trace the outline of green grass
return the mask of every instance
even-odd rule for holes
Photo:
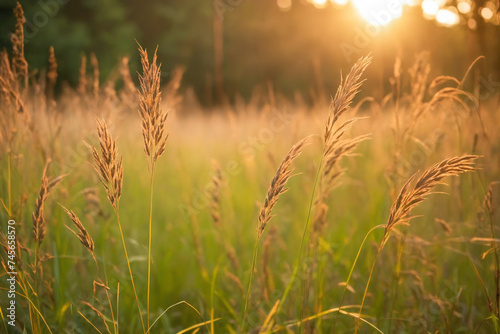
[[[213,300],[215,333],[236,332],[241,320],[256,234],[258,209],[281,158],[296,139],[311,134],[322,134],[322,121],[327,115],[327,107],[306,114],[298,110],[296,120],[256,150],[252,159],[241,153],[237,146],[267,126],[269,120],[256,115],[237,115],[234,124],[221,116],[191,116],[169,119],[170,136],[165,154],[156,165],[153,211],[151,323],[170,306],[184,300],[201,313],[181,303],[167,311],[154,326],[152,333],[174,333],[209,320]],[[450,185],[438,188],[449,195],[434,194],[412,213],[416,216],[408,227],[400,227],[398,231],[406,231],[399,278],[396,279],[399,235],[393,233],[377,262],[363,312],[366,319],[385,333],[440,332],[468,332],[491,333],[494,329],[484,294],[468,258],[473,260],[490,295],[494,297],[493,256],[480,257],[490,246],[470,242],[471,237],[489,237],[488,225],[477,218],[485,191],[490,181],[499,180],[497,136],[495,107],[488,107],[492,142],[482,141],[479,148],[481,171],[445,181]],[[89,333],[95,331],[76,311],[82,312],[100,331],[106,331],[99,317],[80,301],[88,301],[111,319],[102,288],[93,296],[92,283],[99,275],[91,257],[64,225],[70,223],[58,203],[77,213],[95,242],[95,251],[103,276],[107,277],[113,304],[120,283],[119,325],[121,333],[137,333],[141,327],[115,218],[88,157],[84,156],[73,168],[65,169],[55,163],[49,175],[69,174],[50,196],[45,209],[49,229],[41,250],[53,256],[44,263],[43,283],[51,287],[41,289],[37,304],[54,333]],[[371,132],[373,139],[362,144],[356,151],[360,155],[344,159],[341,164],[348,170],[328,199],[328,223],[315,252],[319,257],[306,258],[280,314],[275,317],[277,327],[299,321],[302,301],[301,283],[309,277],[309,299],[305,301],[304,317],[315,316],[318,286],[323,286],[322,311],[338,307],[343,289],[339,284],[346,280],[363,238],[372,227],[386,223],[392,200],[384,173],[392,158],[393,137],[387,126],[392,120],[392,114],[388,111],[357,123],[349,135]],[[277,204],[269,228],[276,229],[269,251],[268,282],[262,282],[262,260],[269,229],[262,236],[249,303],[246,329],[251,330],[261,325],[287,286],[297,259],[317,166],[321,157],[321,142],[315,137],[296,163],[296,175],[289,182],[290,189]],[[139,121],[135,115],[126,117],[112,132],[118,139],[118,152],[123,155],[125,175],[120,215],[142,310],[146,311],[149,201],[149,178],[143,152]],[[31,248],[31,217],[44,163],[28,137],[19,137],[15,153],[24,157],[13,161],[12,178],[13,217],[19,225],[18,239]],[[211,159],[217,160],[224,172],[228,163],[238,166],[221,193],[221,235],[236,251],[239,269],[233,268],[222,246],[218,243],[208,205],[198,198],[212,178]],[[359,305],[382,233],[379,228],[369,236],[354,270],[343,305]],[[94,124],[88,115],[67,113],[63,121],[71,127],[63,132],[57,143],[55,161],[64,161],[65,152],[73,150],[84,140],[95,142]],[[460,154],[453,129],[445,129],[449,135],[443,148],[428,155],[423,163],[408,170],[406,177],[444,158]],[[335,312],[309,323],[319,333],[331,332]],[[26,300],[18,298],[19,327],[31,331]],[[354,332],[355,318],[340,313],[337,325],[337,332]],[[99,189],[100,205],[91,207],[80,191],[91,187]],[[7,160],[2,152],[1,199],[7,198]],[[462,142],[472,142],[474,122],[472,118],[469,124],[463,124]],[[448,234],[434,221],[434,216],[446,220],[454,229]],[[194,204],[200,204],[188,220],[179,208]],[[418,134],[423,139],[433,127],[421,123]],[[4,233],[8,215],[2,210],[0,216]],[[418,146],[410,142],[403,153],[408,154]],[[28,264],[34,258],[23,251],[22,260]],[[193,229],[199,240],[199,250],[194,246]],[[373,330],[365,323],[360,332],[368,333]],[[266,297],[263,284],[272,289]],[[5,311],[6,301],[2,296],[0,305]],[[73,131],[76,121],[83,131]],[[5,289],[5,274],[0,285]],[[228,274],[238,278],[240,286]],[[498,228],[498,212],[494,224]],[[358,308],[348,309],[355,314]],[[201,325],[200,332],[208,330]]]

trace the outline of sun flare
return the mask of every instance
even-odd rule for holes
[[[352,0],[353,4],[357,9],[359,13],[365,20],[371,24],[379,26],[383,26],[387,25],[392,21],[397,18],[401,16],[403,12],[403,8],[404,1],[400,0],[396,1],[392,0]]]

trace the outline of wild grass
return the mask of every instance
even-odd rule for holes
[[[485,333],[498,332],[499,292],[498,235],[499,209],[498,91],[484,101],[471,82],[472,65],[460,80],[446,76],[430,77],[431,60],[422,54],[408,71],[396,60],[391,92],[384,98],[368,98],[360,87],[372,84],[371,56],[361,58],[341,81],[330,105],[318,104],[313,108],[283,99],[273,92],[255,96],[252,102],[223,107],[212,114],[196,107],[188,94],[178,93],[183,69],[176,70],[163,87],[156,52],[150,60],[147,51],[139,47],[142,67],[137,91],[125,57],[117,65],[118,78],[102,81],[96,56],[83,57],[78,86],[57,92],[57,49],[48,50],[47,78],[23,61],[22,7],[17,7],[12,51],[0,53],[0,165],[2,271],[0,293],[5,295],[10,246],[5,222],[16,220],[17,311],[15,332],[40,333],[231,333],[470,332]],[[7,323],[6,298],[0,298],[2,331],[12,330]],[[123,89],[117,90],[115,80],[121,80]]]

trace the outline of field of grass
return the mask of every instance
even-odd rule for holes
[[[56,59],[52,58],[48,74],[29,74],[21,51],[12,58],[3,50],[0,54],[1,196],[0,229],[3,269],[0,279],[1,333],[31,333],[331,333],[499,333],[499,265],[498,254],[500,173],[499,92],[483,85],[474,63],[462,78],[429,77],[430,61],[422,55],[412,68],[395,68],[391,93],[379,101],[364,95],[362,85],[370,85],[370,77],[362,73],[369,64],[368,57],[356,63],[328,104],[309,107],[274,95],[272,91],[243,103],[207,111],[188,103],[178,90],[181,71],[161,88],[153,54],[143,54],[142,86],[138,93],[123,62],[119,90],[113,81],[99,85],[97,59],[91,59],[95,69],[82,70],[78,89],[66,88],[54,99]],[[9,276],[16,271],[15,298],[9,297]],[[12,299],[16,302],[14,327],[8,308]]]

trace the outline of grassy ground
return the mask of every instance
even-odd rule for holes
[[[323,151],[323,134],[329,111],[328,104],[310,108],[264,96],[256,103],[208,111],[192,110],[184,103],[172,104],[179,96],[175,89],[164,91],[162,109],[171,109],[167,124],[168,139],[165,153],[156,163],[152,222],[150,324],[157,320],[150,332],[155,333],[193,332],[239,333],[243,319],[248,332],[293,332],[318,333],[354,331],[367,280],[371,277],[362,314],[361,332],[408,333],[420,332],[489,333],[496,331],[498,313],[495,258],[499,220],[498,205],[499,181],[498,91],[483,99],[480,86],[475,95],[443,96],[435,103],[429,77],[424,79],[425,89],[422,101],[412,95],[414,84],[404,78],[402,93],[349,110],[340,120],[361,117],[343,137],[348,140],[364,134],[371,134],[350,155],[342,156],[336,170],[345,170],[322,204],[316,200],[322,186],[315,179]],[[66,333],[114,332],[139,333],[142,329],[115,213],[93,168],[91,154],[83,142],[98,145],[94,116],[104,118],[123,158],[124,176],[119,212],[142,315],[147,322],[149,178],[135,96],[123,90],[111,95],[106,87],[69,91],[53,102],[39,85],[35,83],[10,87],[23,98],[24,110],[19,113],[15,100],[2,94],[1,198],[5,204],[0,212],[3,244],[6,240],[8,219],[16,220],[17,247],[25,246],[14,258],[18,272],[16,329],[8,325],[8,298],[0,298],[5,332]],[[394,229],[378,258],[377,249],[384,234],[383,224],[387,223],[392,203],[410,176],[444,159],[468,153],[480,155],[476,171],[444,179],[448,186],[439,186],[411,214],[413,220]],[[256,242],[259,210],[278,167],[292,145],[310,134],[309,143],[296,161],[288,192],[282,195],[259,242],[248,302],[246,297]],[[33,237],[33,220],[43,169],[50,158],[47,177],[66,176],[51,192],[43,205],[47,236],[40,240]],[[90,253],[65,226],[76,228],[59,204],[75,212],[93,241],[99,270]],[[1,294],[7,295],[7,274],[2,271]],[[300,256],[303,233],[307,236]],[[406,125],[414,127],[403,136]],[[418,119],[415,110],[425,110]],[[355,102],[365,97],[361,91]],[[9,258],[2,252],[4,265]]]

